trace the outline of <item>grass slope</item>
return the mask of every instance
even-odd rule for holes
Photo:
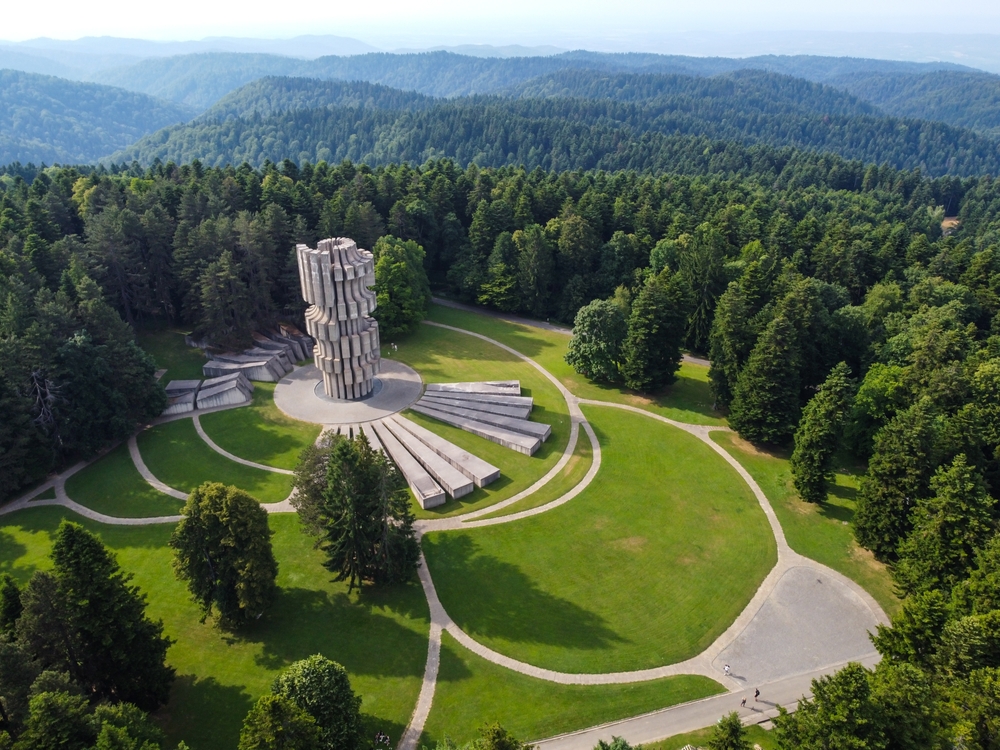
[[[245,490],[264,503],[278,502],[285,499],[291,491],[292,476],[261,470],[239,464],[215,452],[197,435],[191,419],[181,419],[144,430],[138,437],[138,445],[144,462],[156,478],[173,488],[188,492],[204,482],[213,481],[236,486]]]
[[[836,472],[836,484],[831,490],[826,503],[821,506],[803,502],[795,491],[787,457],[763,452],[731,433],[714,432],[711,437],[738,460],[756,480],[770,500],[790,546],[797,552],[826,565],[854,580],[873,596],[888,614],[896,612],[900,605],[888,570],[856,542],[851,524],[854,514],[858,477],[843,470]]]
[[[399,344],[392,356],[418,371],[425,382],[447,382],[498,379],[520,379],[523,394],[534,397],[534,406],[530,419],[552,425],[552,433],[533,456],[527,456],[415,412],[407,411],[405,416],[501,469],[501,478],[484,488],[478,488],[468,495],[426,512],[413,505],[418,517],[431,518],[454,515],[494,504],[527,488],[551,469],[564,451],[569,439],[570,421],[565,401],[556,387],[532,365],[493,345],[475,337],[422,324],[415,333]]]
[[[776,560],[776,547],[764,515],[749,488],[731,468],[697,438],[652,419],[608,407],[588,407],[584,410],[597,432],[603,451],[603,467],[590,487],[570,503],[537,517],[494,527],[425,535],[424,549],[441,598],[450,615],[466,632],[498,651],[534,665],[570,672],[603,672],[647,668],[680,661],[702,651],[736,618]]]
[[[170,380],[187,379],[204,379],[202,367],[207,360],[201,350],[186,345],[184,338],[186,333],[173,329],[159,328],[142,330],[137,333],[138,342],[143,349],[153,356],[158,368],[167,370],[161,381],[166,385]]]
[[[516,513],[545,505],[550,502],[557,499],[581,482],[592,465],[593,461],[593,449],[590,441],[585,432],[581,430],[574,452],[570,459],[557,476],[539,490],[518,502],[500,511],[486,515],[484,518],[491,518]]]
[[[636,406],[675,420],[693,424],[718,425],[726,424],[721,415],[712,409],[713,399],[709,386],[707,367],[683,362],[678,375],[678,381],[663,392],[652,396],[642,395],[622,387],[597,384],[578,374],[564,360],[570,338],[567,334],[506,321],[483,314],[474,313],[438,305],[432,305],[428,318],[434,321],[474,331],[493,338],[533,359],[554,375],[575,395],[581,398],[608,401]]]
[[[206,414],[200,417],[203,429],[215,443],[236,456],[262,464],[287,469],[294,469],[301,451],[315,441],[321,430],[321,426],[298,421],[287,416],[275,406],[273,398],[276,383],[256,383],[251,406]]]
[[[267,691],[277,673],[294,661],[318,652],[346,666],[354,689],[362,696],[368,736],[382,729],[397,743],[408,720],[420,689],[427,649],[428,613],[420,587],[416,582],[377,593],[348,594],[346,584],[329,583],[329,575],[320,565],[321,556],[301,534],[296,516],[290,514],[270,515],[275,554],[279,563],[279,598],[262,619],[237,634],[223,632],[200,620],[200,614],[171,570],[171,551],[165,546],[173,526],[116,527],[87,522],[61,508],[46,507],[22,511],[4,519],[0,531],[0,571],[8,571],[24,582],[34,570],[47,568],[52,534],[64,514],[99,534],[149,598],[149,615],[164,622],[166,633],[176,641],[168,653],[168,661],[178,672],[169,703],[156,716],[167,732],[171,747],[182,739],[194,750],[217,750],[235,747],[243,718],[255,699]]]
[[[91,509],[107,515],[121,517],[152,517],[178,514],[183,504],[180,500],[171,497],[156,490],[143,480],[130,457],[127,444],[123,443],[72,476],[66,481],[66,491],[71,499]]]
[[[428,747],[447,738],[462,744],[477,737],[483,723],[497,721],[516,736],[529,741],[568,732],[724,692],[724,688],[710,679],[699,676],[681,676],[634,684],[597,686],[561,685],[518,674],[488,662],[464,648],[448,634],[443,633],[441,663],[433,706],[428,719],[422,744]]]

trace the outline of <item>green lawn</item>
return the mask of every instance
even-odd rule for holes
[[[212,450],[196,433],[192,420],[182,419],[159,425],[143,431],[138,437],[138,445],[144,462],[156,478],[173,488],[187,492],[207,481],[216,481],[242,488],[262,502],[269,503],[285,500],[291,490],[292,477],[245,466],[230,460]]]
[[[684,363],[678,373],[678,381],[664,392],[651,397],[639,394],[624,388],[597,384],[578,374],[564,360],[570,337],[566,334],[509,322],[487,316],[432,304],[428,317],[430,320],[474,331],[495,339],[532,358],[560,380],[577,397],[627,404],[646,409],[675,420],[693,424],[726,424],[721,415],[712,409],[713,400],[708,381],[708,367]]]
[[[776,547],[761,507],[739,475],[699,439],[652,419],[609,407],[584,408],[601,442],[604,463],[594,482],[573,501],[540,516],[492,527],[425,535],[423,546],[441,598],[450,615],[466,632],[497,651],[531,664],[567,672],[604,672],[647,668],[677,662],[699,653],[721,634],[744,608],[776,560]]]
[[[217,445],[241,458],[277,468],[294,469],[301,451],[315,441],[321,430],[322,426],[298,421],[285,415],[275,406],[273,398],[275,383],[256,383],[252,402],[250,406],[205,414],[199,418],[204,430]]]
[[[107,515],[119,517],[152,517],[178,514],[184,502],[156,490],[143,480],[130,457],[127,444],[123,443],[111,451],[72,476],[66,481],[66,491],[71,499],[91,509]]]
[[[680,750],[688,745],[705,748],[713,735],[714,727],[709,727],[696,731],[678,735],[656,742],[642,745],[643,750]],[[764,750],[780,750],[773,731],[765,730],[758,725],[752,725],[746,728],[746,739],[753,745],[758,745]]]
[[[593,449],[590,441],[585,431],[581,429],[573,455],[557,476],[539,490],[518,502],[495,513],[488,514],[483,518],[491,518],[520,512],[544,505],[560,497],[581,482],[592,465],[593,459]]]
[[[167,370],[161,381],[165,384],[171,380],[184,379],[204,379],[202,368],[206,361],[204,353],[199,349],[188,346],[185,342],[185,332],[167,328],[156,328],[137,332],[138,343],[142,348],[153,356],[158,368]]]
[[[518,674],[488,662],[464,648],[448,634],[443,633],[440,670],[433,705],[421,744],[430,747],[447,737],[461,744],[476,738],[483,723],[497,721],[521,740],[535,740],[635,715],[724,692],[724,687],[702,676],[681,676],[634,684],[597,686],[561,685]]]
[[[83,522],[115,550],[122,567],[135,574],[135,581],[148,596],[150,616],[163,620],[167,634],[177,640],[168,653],[168,662],[178,670],[170,702],[158,714],[172,745],[183,739],[194,750],[232,750],[237,744],[240,723],[255,699],[268,690],[273,678],[291,662],[319,652],[345,665],[354,688],[363,698],[362,711],[366,716],[366,735],[379,729],[388,733],[395,745],[409,719],[421,685],[427,648],[428,612],[421,588],[416,582],[374,594],[348,594],[346,584],[329,583],[330,574],[320,567],[321,556],[301,534],[294,514],[270,515],[275,553],[279,563],[279,598],[263,618],[237,635],[221,632],[208,623],[199,623],[200,615],[171,571],[171,554],[166,545],[172,525],[120,527]],[[63,515],[84,522],[61,507],[45,507],[22,511],[4,519],[0,528],[0,571],[10,571],[24,582],[34,569],[48,567],[49,537]]]
[[[501,469],[501,478],[484,488],[478,488],[468,495],[426,512],[414,504],[414,512],[423,519],[455,515],[494,504],[527,488],[551,469],[559,459],[569,441],[570,420],[566,403],[558,389],[532,365],[493,345],[475,337],[429,326],[420,326],[415,333],[400,343],[393,357],[418,371],[425,383],[487,380],[492,379],[516,379],[520,381],[523,395],[530,395],[535,400],[531,420],[552,425],[552,433],[535,454],[530,457],[415,412],[407,411],[405,416]]]
[[[756,480],[770,500],[790,546],[797,552],[826,565],[851,578],[871,594],[889,615],[895,613],[900,605],[888,570],[856,542],[851,524],[855,509],[858,476],[843,469],[835,473],[836,483],[823,506],[802,502],[794,488],[787,457],[760,451],[731,433],[713,432],[711,437],[733,455]]]

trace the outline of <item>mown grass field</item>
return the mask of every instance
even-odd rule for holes
[[[172,553],[166,545],[173,525],[118,527],[88,522],[56,506],[25,510],[0,520],[0,572],[9,572],[23,582],[37,569],[48,568],[51,536],[63,516],[83,523],[116,552],[118,560],[148,597],[150,616],[164,621],[166,633],[176,641],[168,653],[168,662],[178,671],[169,703],[156,715],[173,745],[183,739],[193,750],[234,750],[242,720],[256,698],[268,691],[275,676],[292,662],[318,652],[346,666],[354,689],[362,696],[367,736],[379,729],[389,734],[394,744],[399,740],[415,704],[424,671],[429,624],[427,606],[418,582],[382,590],[348,594],[346,584],[332,583],[308,537],[302,536],[296,515],[270,515],[275,554],[279,564],[279,598],[261,620],[236,633],[226,633],[200,621],[200,615],[171,569]]]
[[[581,398],[609,401],[644,408],[672,419],[692,424],[720,425],[726,422],[712,407],[714,401],[708,384],[708,368],[701,365],[682,363],[677,382],[661,393],[648,396],[631,391],[622,387],[597,384],[578,374],[564,360],[570,338],[567,334],[510,322],[487,316],[432,304],[428,318],[433,321],[470,330],[491,337],[533,359],[554,375],[575,395]]]
[[[887,568],[856,543],[851,524],[853,518],[859,477],[842,469],[835,474],[836,482],[823,506],[804,502],[795,491],[787,456],[761,451],[732,433],[713,432],[711,437],[738,460],[755,479],[771,502],[790,546],[797,552],[828,566],[852,579],[872,595],[890,616],[897,611],[900,603],[894,592],[894,586]]]
[[[123,443],[72,476],[66,481],[66,491],[71,499],[91,509],[107,515],[119,517],[154,517],[178,514],[184,502],[158,491],[143,480],[130,457],[127,444]]]
[[[144,430],[138,437],[138,446],[144,462],[155,477],[172,488],[188,492],[204,482],[211,481],[236,486],[247,491],[261,502],[272,503],[284,500],[291,491],[292,477],[239,464],[213,451],[198,435],[191,419],[181,419]]]
[[[321,426],[292,419],[281,412],[274,404],[275,383],[256,383],[251,405],[202,415],[200,421],[204,430],[215,443],[232,454],[257,463],[278,468],[295,469],[301,450],[314,443],[321,430]]]
[[[537,666],[577,673],[642,669],[677,662],[699,653],[724,631],[746,605],[776,559],[776,546],[763,513],[747,485],[712,449],[685,432],[643,416],[608,407],[584,407],[601,443],[604,463],[594,482],[571,502],[539,516],[493,527],[427,534],[423,547],[440,596],[451,617],[469,634],[499,652]]]
[[[483,723],[496,721],[519,738],[530,741],[631,716],[724,692],[724,687],[702,676],[680,676],[640,683],[596,686],[561,685],[525,676],[492,664],[464,648],[448,634],[444,632],[440,666],[434,704],[426,725],[422,744],[429,747],[447,737],[460,744],[476,738]]]
[[[186,332],[166,327],[141,330],[137,332],[138,344],[153,356],[158,368],[168,370],[160,380],[165,384],[171,380],[186,379],[204,379],[202,368],[206,361],[204,353],[199,349],[187,346],[185,339]]]
[[[569,441],[570,421],[565,401],[558,389],[536,368],[502,349],[475,337],[422,324],[416,332],[398,344],[398,349],[392,356],[418,371],[425,383],[471,381],[498,379],[516,379],[520,381],[523,395],[531,396],[535,400],[530,420],[550,424],[552,433],[535,454],[529,457],[416,412],[405,411],[406,417],[501,469],[501,477],[485,488],[478,488],[468,495],[425,512],[414,504],[414,511],[420,518],[439,518],[467,512],[494,504],[527,488],[551,469],[559,459]]]

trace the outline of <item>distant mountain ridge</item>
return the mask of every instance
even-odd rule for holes
[[[149,94],[199,108],[207,108],[221,97],[247,83],[264,76],[292,76],[324,79],[361,80],[438,97],[450,97],[497,93],[537,77],[565,70],[584,69],[617,72],[668,73],[709,77],[742,69],[761,69],[820,82],[859,71],[922,73],[937,70],[965,70],[951,63],[918,63],[813,57],[701,58],[634,53],[609,54],[578,51],[543,57],[520,57],[512,58],[474,57],[442,51],[404,54],[374,53],[345,57],[328,56],[312,60],[295,60],[278,56],[220,53],[149,59],[130,66],[99,72],[91,80]]]
[[[145,135],[169,125],[189,120],[194,112],[179,105],[133,92],[101,85],[76,82],[55,77],[0,69],[0,165],[15,161],[41,163],[93,163],[106,154],[125,147]]]

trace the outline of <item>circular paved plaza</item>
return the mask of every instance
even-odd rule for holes
[[[381,419],[404,409],[417,400],[422,394],[423,385],[418,373],[402,363],[383,358],[374,394],[360,401],[348,401],[333,399],[326,396],[322,387],[320,373],[313,364],[297,368],[278,383],[274,393],[274,403],[283,413],[298,420],[325,425],[356,424]]]

